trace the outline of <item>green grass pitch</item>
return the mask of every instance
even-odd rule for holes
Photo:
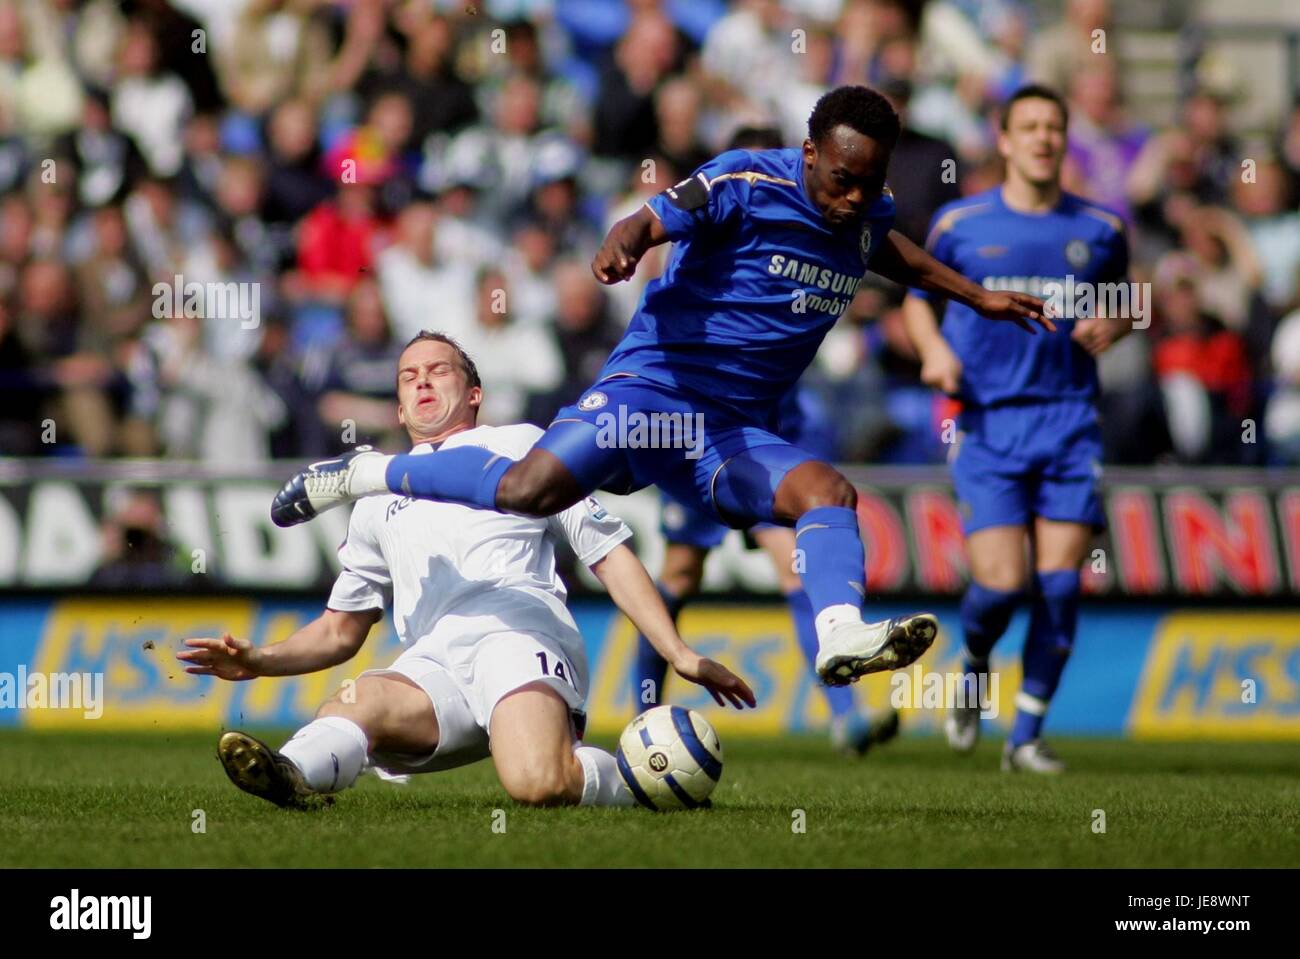
[[[509,802],[488,763],[415,779],[403,788],[367,776],[329,808],[308,813],[279,810],[233,788],[215,760],[215,734],[36,733],[0,730],[0,867],[508,867],[512,866],[691,867],[1294,867],[1300,865],[1300,788],[1294,744],[1172,744],[1060,739],[1054,744],[1072,770],[1058,781],[998,772],[996,742],[984,742],[974,757],[954,757],[938,739],[906,736],[859,762],[832,755],[821,737],[726,741],[726,768],[711,811],[657,815],[640,810],[527,809]],[[194,832],[194,810],[203,810],[206,832]],[[1105,833],[1094,831],[1095,810],[1105,811]],[[805,832],[795,832],[802,809]]]

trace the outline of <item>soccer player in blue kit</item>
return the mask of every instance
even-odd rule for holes
[[[825,94],[815,105],[802,149],[725,152],[612,227],[591,264],[597,280],[608,285],[630,278],[645,251],[672,239],[674,246],[662,276],[648,284],[637,312],[592,389],[560,413],[536,445],[518,462],[469,445],[413,457],[357,450],[310,466],[287,482],[272,507],[273,521],[285,527],[362,496],[396,493],[534,516],[552,516],[598,488],[623,493],[651,485],[738,528],[768,521],[795,528],[802,582],[815,612],[818,676],[829,685],[844,685],[867,673],[906,667],[932,645],[937,620],[927,612],[874,623],[864,621],[865,571],[853,486],[829,464],[774,434],[777,405],[812,360],[825,334],[849,305],[867,266],[903,285],[943,294],[995,320],[1056,328],[1041,312],[1041,299],[1012,291],[991,291],[967,280],[891,229],[895,205],[885,183],[885,168],[899,132],[899,118],[883,97],[864,87],[840,87]],[[664,449],[654,425],[673,422],[679,427],[670,448]],[[681,426],[703,423],[703,436]]]
[[[661,532],[667,544],[656,585],[674,622],[685,605],[701,590],[705,562],[711,550],[722,544],[729,529],[710,512],[688,506],[661,492]],[[745,540],[764,550],[772,561],[779,588],[792,614],[796,641],[809,666],[813,670],[818,649],[814,610],[791,561],[797,544],[792,529],[763,522],[745,531]],[[822,685],[821,689],[831,714],[830,733],[832,747],[848,756],[863,756],[872,746],[891,740],[899,730],[899,713],[891,707],[871,716],[861,712],[850,687]],[[808,386],[798,382],[779,402],[776,435],[828,462],[834,460],[834,437],[829,413]],[[666,700],[664,690],[669,665],[644,634],[638,632],[631,681],[634,708],[643,712]],[[735,132],[727,150],[781,149],[784,144],[779,129],[746,125]]]
[[[958,442],[949,459],[963,521],[971,581],[960,605],[968,689],[966,705],[950,710],[944,725],[949,744],[960,753],[975,749],[981,715],[970,679],[988,671],[988,655],[1031,585],[1026,543],[1033,553],[1030,623],[1023,653],[1023,678],[1011,734],[1003,750],[1002,769],[1059,774],[1066,767],[1041,738],[1041,726],[1073,645],[1080,591],[1080,568],[1093,533],[1106,525],[1098,490],[1102,449],[1095,405],[1098,383],[1095,358],[1130,328],[1127,316],[1098,316],[1082,296],[1087,289],[1098,304],[1097,284],[1127,284],[1128,254],[1124,223],[1118,215],[1062,190],[1060,176],[1066,145],[1067,109],[1059,94],[1035,84],[1014,92],[1003,110],[998,146],[1007,166],[1002,186],[950,203],[936,213],[926,247],[936,258],[990,289],[1012,288],[1047,296],[1049,311],[1063,306],[1059,332],[1029,338],[986,324],[963,303],[949,303],[940,330],[933,293],[913,291],[904,303],[904,322],[922,360],[922,379],[962,400]]]

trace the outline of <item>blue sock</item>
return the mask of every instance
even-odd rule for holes
[[[849,604],[861,610],[865,596],[865,552],[860,536],[856,512],[846,507],[817,507],[803,514],[796,523],[796,550],[804,591],[811,602],[814,615],[832,606]]]
[[[662,658],[643,634],[638,633],[636,658],[633,671],[633,701],[635,712],[641,713],[663,702],[663,689],[668,667],[667,661]],[[658,581],[656,586],[668,609],[670,615],[675,623],[686,600],[673,595]],[[654,696],[650,702],[645,702],[645,694],[648,688]],[[649,687],[644,684],[648,681],[654,684]]]
[[[989,655],[993,647],[1005,632],[1011,617],[1024,596],[1022,590],[1004,591],[988,588],[972,581],[963,596],[959,607],[965,647],[963,670],[967,692],[967,703],[975,701],[969,697],[978,692],[978,688],[972,688],[972,676],[977,685],[979,675],[987,672]]]
[[[1076,631],[1081,574],[1076,570],[1061,570],[1036,573],[1034,579],[1035,586],[1030,624],[1023,654],[1023,678],[1010,740],[1014,747],[1039,737],[1049,703],[1058,685],[1069,656]]]
[[[462,446],[418,455],[406,454],[394,456],[386,468],[385,478],[390,491],[399,495],[456,502],[488,509],[495,509],[497,487],[504,473],[513,465],[514,461],[482,447]]]
[[[786,600],[790,608],[794,622],[797,641],[810,669],[815,670],[815,661],[819,646],[815,626],[815,616],[812,604],[804,590],[797,590],[786,595]],[[828,703],[833,719],[855,712],[855,704],[853,694],[848,687],[819,686]]]

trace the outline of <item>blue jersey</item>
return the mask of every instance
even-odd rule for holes
[[[1040,215],[1016,211],[1004,204],[1000,187],[947,204],[935,214],[926,247],[941,262],[989,290],[1013,290],[1047,297],[1052,282],[1060,283],[1074,316],[1094,315],[1080,285],[1125,282],[1128,268],[1128,251],[1123,222],[1118,215],[1066,192],[1054,210]],[[1055,400],[1093,401],[1098,391],[1096,361],[1070,338],[1074,319],[1056,319],[1056,334],[1038,328],[1033,336],[1009,322],[992,322],[961,303],[948,303],[941,332],[963,364],[959,396],[968,407],[986,407],[1011,402]],[[912,291],[933,301],[938,295]]]
[[[732,407],[751,419],[771,419],[778,403],[812,361],[825,335],[847,308],[862,281],[871,255],[880,247],[892,225],[896,208],[887,188],[859,221],[833,227],[808,197],[803,180],[803,161],[800,149],[756,151],[732,150],[703,165],[692,177],[647,201],[674,245],[662,275],[649,283],[624,337],[610,357],[599,378],[630,373],[690,395]]]

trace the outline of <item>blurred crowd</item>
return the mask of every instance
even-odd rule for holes
[[[1113,8],[1104,0],[1069,0],[1043,8],[1019,0],[0,0],[0,453],[8,455],[171,456],[232,466],[329,453],[362,441],[400,448],[393,398],[395,355],[416,331],[430,327],[455,335],[475,358],[486,385],[483,422],[546,421],[591,382],[664,258],[662,248],[646,258],[634,282],[603,289],[587,266],[607,227],[723,149],[740,127],[769,128],[795,147],[817,96],[834,85],[865,82],[886,93],[906,126],[889,173],[902,231],[920,243],[939,204],[997,184],[996,108],[1018,84],[1040,79],[1065,92],[1072,106],[1067,187],[1119,211],[1130,223],[1134,279],[1152,284],[1152,326],[1122,341],[1102,363],[1107,458],[1114,463],[1300,463],[1300,107],[1266,136],[1243,140],[1232,127],[1232,96],[1210,86],[1190,91],[1164,129],[1145,129],[1126,114]],[[806,382],[834,416],[841,459],[864,462],[938,462],[949,402],[922,387],[898,317],[901,290],[866,286],[829,338]],[[1093,53],[1096,29],[1108,30],[1108,54]]]

